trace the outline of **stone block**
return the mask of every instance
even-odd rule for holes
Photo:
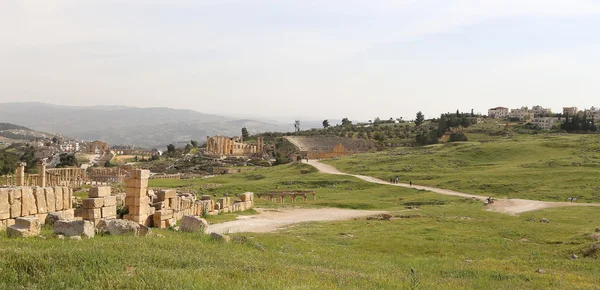
[[[217,201],[219,204],[220,202],[221,208],[229,207],[231,204],[230,198],[228,197],[224,197],[219,199]]]
[[[7,219],[6,221],[7,227],[15,224],[16,223],[16,219],[12,218],[11,219]]]
[[[62,187],[56,187],[55,190],[55,210],[58,211],[63,210],[64,208],[64,203],[63,194],[64,188]]]
[[[117,197],[115,196],[107,196],[109,197],[104,197],[104,206],[107,207],[112,206],[116,206],[117,204]]]
[[[87,199],[83,199],[83,208],[88,209],[100,208],[104,206],[104,198],[85,198]]]
[[[247,201],[252,201],[253,199],[253,195],[255,195],[251,192],[247,192],[240,195],[241,202],[242,201],[246,202]]]
[[[144,189],[144,194],[147,194],[148,180],[148,179],[142,180],[144,179],[127,179],[126,178],[125,183],[126,188],[139,189]]]
[[[69,209],[73,208],[72,201],[73,203],[73,198],[72,200],[73,194],[73,189],[71,188],[63,188],[63,209]]]
[[[88,209],[84,209],[86,208],[82,209],[82,217],[84,220],[99,219],[103,216],[101,214],[101,210],[100,208]]]
[[[105,186],[101,186],[103,187],[94,187],[90,188],[89,193],[89,197],[92,198],[98,198],[107,197],[111,195],[111,187]]]
[[[136,179],[149,179],[150,175],[150,171],[148,170],[143,170],[137,169],[139,170],[135,170],[132,177]]]
[[[149,215],[151,207],[148,205],[143,205],[139,206],[129,206],[128,209],[129,214],[136,215]]]
[[[127,188],[125,189],[126,193],[126,196],[129,197],[143,197],[147,196],[147,193],[145,189],[133,188]]]
[[[47,205],[45,195],[45,189],[41,187],[35,187],[33,191],[36,202],[36,205],[37,213],[47,213]]]
[[[21,203],[21,194],[22,190],[19,188],[10,188],[9,191],[9,201],[11,205],[18,201],[20,205]]]
[[[43,223],[41,224],[44,224],[46,219],[48,215],[48,213],[39,213],[33,216],[36,217]]]
[[[27,237],[36,236],[40,234],[41,227],[41,223],[38,217],[20,217],[15,220],[15,224],[8,227],[7,232],[8,237]]]
[[[172,227],[176,226],[177,220],[174,218],[170,218],[172,219],[165,220],[166,224],[167,229],[168,227]]]
[[[135,206],[146,205],[150,204],[150,198],[146,196],[140,197],[133,197],[127,196],[125,199],[125,205],[128,206]]]
[[[79,236],[90,238],[94,237],[95,233],[95,226],[92,222],[88,221],[66,221],[60,220],[55,222],[54,227],[54,233],[66,236],[66,237]]]
[[[208,228],[208,222],[205,220],[201,218],[193,216],[187,215],[181,219],[181,221],[180,230],[184,232],[194,232],[198,231],[205,232]]]
[[[165,204],[166,202],[162,201],[164,202],[155,202],[152,204],[152,208],[153,207],[158,211],[159,211],[165,208]]]
[[[35,201],[35,197],[33,193],[33,189],[30,187],[23,187],[22,190],[22,206],[21,215],[24,216],[33,215],[37,213],[37,207]]]
[[[112,217],[116,217],[116,213],[117,211],[116,206],[108,206],[110,207],[105,207],[101,208],[101,212],[102,218]]]
[[[0,220],[4,220],[10,218],[10,206],[9,197],[10,193],[9,192],[9,188],[0,188]]]
[[[169,219],[173,217],[174,211],[171,209],[162,209],[164,210],[157,211],[155,212],[154,216],[156,219],[154,220],[165,220]]]
[[[55,189],[53,188],[47,187],[49,188],[45,188],[46,206],[46,208],[48,212],[52,212],[56,211],[56,202]]]
[[[163,229],[167,228],[166,221],[158,221],[154,220],[154,227],[158,228]]]
[[[176,197],[176,191],[174,190],[161,190],[156,193],[158,202],[159,201],[164,201],[167,199]]]
[[[21,216],[22,210],[22,206],[20,198],[19,200],[15,200],[10,206],[10,218],[16,218]]]

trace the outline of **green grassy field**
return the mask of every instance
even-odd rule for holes
[[[318,201],[298,202],[293,206],[310,207],[334,207],[389,210],[397,218],[389,222],[363,219],[300,224],[275,233],[261,234],[234,234],[246,241],[227,244],[215,242],[202,235],[182,233],[166,230],[154,230],[165,237],[99,236],[93,239],[78,241],[53,239],[49,228],[44,230],[44,238],[20,239],[0,238],[2,253],[0,260],[0,289],[53,289],[248,289],[565,289],[595,289],[600,281],[597,253],[589,251],[595,243],[593,233],[600,224],[600,217],[596,208],[559,208],[513,216],[488,212],[480,202],[410,189],[366,183],[348,176],[334,176],[318,173],[303,164],[293,164],[256,171],[206,179],[184,180],[151,180],[151,186],[198,189],[209,184],[222,184],[212,190],[204,189],[205,194],[217,194],[290,188],[317,190]],[[257,199],[257,206],[268,207],[283,206]],[[551,220],[549,224],[527,221],[543,217]],[[570,260],[571,254],[577,254],[580,259]],[[232,216],[218,217],[226,221]],[[543,269],[545,273],[536,273],[536,269]]]
[[[470,193],[501,197],[561,201],[565,201],[567,197],[578,197],[583,202],[600,202],[600,183],[598,179],[600,175],[600,135],[575,135],[540,134],[536,135],[517,135],[510,137],[495,137],[493,142],[469,142],[411,148],[402,148],[371,154],[354,155],[334,160],[324,161],[345,172],[374,176],[386,180],[398,176],[402,182],[408,183],[410,179],[416,184],[433,186]]]

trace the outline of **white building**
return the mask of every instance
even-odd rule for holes
[[[532,111],[534,115],[534,116],[538,117],[549,116],[552,114],[551,109],[547,108],[543,108],[542,106],[537,105],[532,107]]]
[[[523,107],[519,109],[512,109],[509,115],[510,118],[515,118],[520,120],[518,121],[527,121],[532,119],[534,114],[533,115],[533,111],[528,109],[528,107]]]
[[[594,121],[600,121],[600,109],[595,107],[591,107],[590,109],[585,109],[585,110],[580,112],[581,114],[581,112],[589,119],[593,118]]]
[[[573,116],[578,113],[578,108],[576,107],[563,107],[563,115],[566,115]]]
[[[488,110],[488,117],[493,118],[504,118],[508,116],[509,114],[509,109],[504,107],[495,107],[497,108],[492,108]]]
[[[560,122],[560,118],[554,117],[534,117],[532,121],[533,124],[542,129],[548,130],[553,128],[552,127],[558,122]]]

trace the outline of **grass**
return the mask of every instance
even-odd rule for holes
[[[383,152],[350,156],[325,162],[333,165],[342,171],[373,176],[386,180],[398,176],[403,183],[412,180],[415,184],[427,185],[477,194],[511,198],[522,198],[558,201],[566,201],[567,197],[577,197],[584,202],[600,202],[600,185],[597,177],[600,173],[600,135],[575,135],[542,134],[538,135],[521,135],[505,138],[499,138],[492,142],[468,142],[412,148],[402,148]]]
[[[231,235],[244,242],[222,243],[214,242],[204,235],[161,230],[153,231],[165,237],[102,236],[82,241],[52,239],[50,229],[43,229],[47,238],[15,239],[0,238],[0,288],[65,289],[89,288],[94,289],[279,289],[596,289],[600,281],[599,254],[588,251],[596,244],[594,232],[600,223],[597,207],[555,208],[513,216],[485,211],[481,202],[406,188],[367,183],[351,177],[320,174],[303,164],[292,164],[254,171],[205,179],[151,180],[149,186],[193,189],[204,194],[217,195],[287,189],[314,189],[317,193],[317,201],[295,202],[294,207],[332,207],[385,210],[398,218],[390,221],[360,219],[299,224],[274,233]],[[478,142],[410,149],[347,157],[330,162],[342,170],[389,178],[387,173],[391,167],[404,177],[434,185],[473,186],[472,182],[491,183],[494,190],[509,187],[503,184],[514,183],[508,188],[528,188],[517,193],[544,198],[535,191],[553,190],[544,184],[572,178],[568,188],[579,188],[583,194],[595,171],[597,137],[593,136],[580,146],[582,136],[553,136],[499,138],[497,142]],[[292,206],[256,199],[256,206],[274,208]],[[211,224],[234,219],[234,215],[208,217]],[[548,218],[550,223],[531,222],[530,218]],[[549,158],[559,165],[545,167]],[[579,255],[579,259],[568,259],[573,254]],[[583,165],[568,165],[568,160]],[[545,194],[561,194],[556,190]],[[528,177],[516,177],[526,173]]]

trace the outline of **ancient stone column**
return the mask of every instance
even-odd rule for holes
[[[208,154],[209,153],[212,152],[211,143],[211,138],[207,136],[206,146],[206,150]]]
[[[38,186],[42,187],[46,187],[46,173],[47,159],[45,158],[41,160],[39,164],[38,175],[39,180],[38,182]]]
[[[18,163],[18,166],[16,170],[16,186],[25,186],[25,169],[26,163],[20,162],[22,163]]]

